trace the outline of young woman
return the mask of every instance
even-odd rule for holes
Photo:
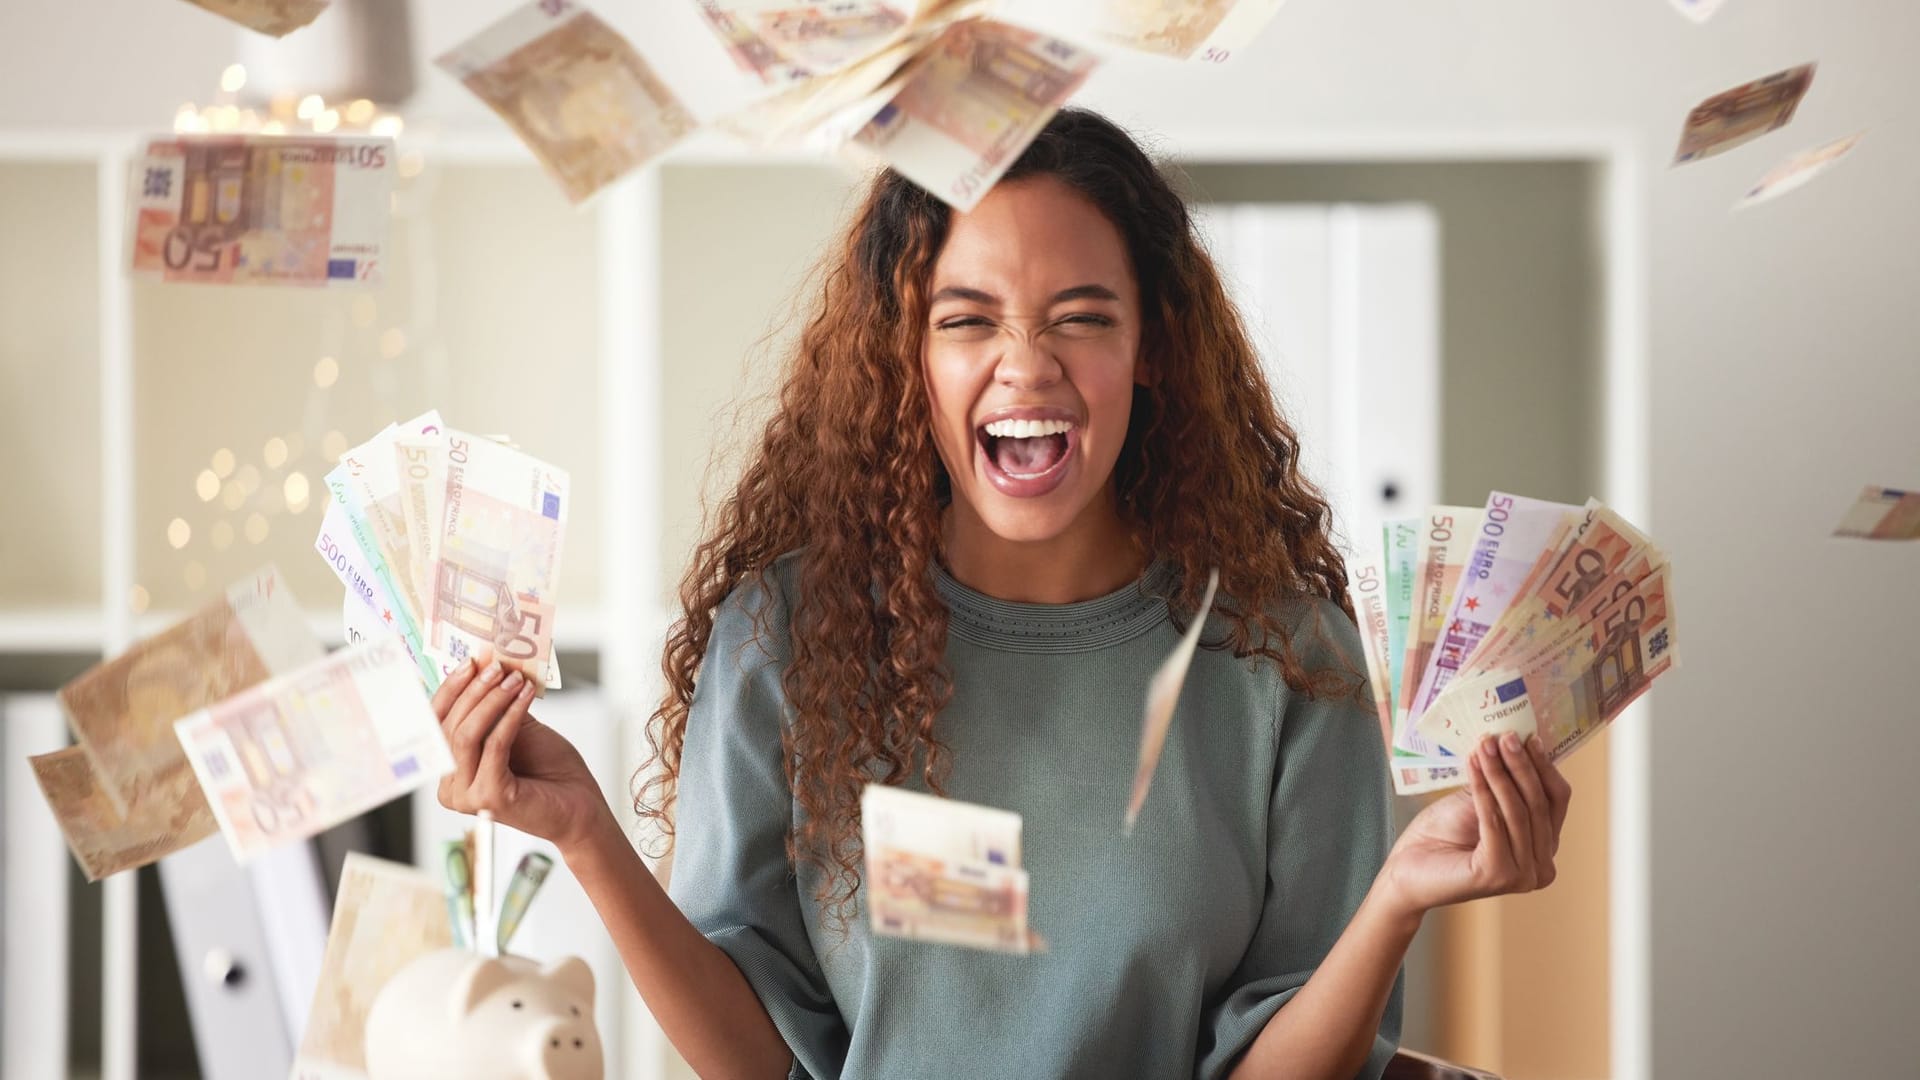
[[[654,719],[657,776],[636,805],[679,837],[671,898],[642,864],[573,747],[529,716],[532,688],[500,665],[472,666],[445,683],[434,701],[459,763],[440,797],[554,842],[596,905],[646,1005],[696,1072],[707,1077],[1341,1077],[1378,1076],[1399,1032],[1399,966],[1424,913],[1440,905],[1548,885],[1570,789],[1533,741],[1487,742],[1471,760],[1469,789],[1432,803],[1394,843],[1384,758],[1324,500],[1298,472],[1298,447],[1182,201],[1128,135],[1093,113],[1063,111],[973,213],[958,215],[896,174],[879,175],[833,254],[764,438],[694,557],[664,659],[669,692]],[[1022,813],[1033,925],[1049,942],[1045,955],[1017,957],[869,935],[861,900],[858,797],[867,781],[911,786]],[[1147,679],[1197,609],[1210,566],[1222,583],[1138,828],[1121,835]]]

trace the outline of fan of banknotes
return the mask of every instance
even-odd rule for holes
[[[1539,737],[1550,758],[1558,761],[1586,742],[1678,661],[1669,563],[1661,550],[1612,509],[1596,502],[1577,507],[1494,491],[1483,508],[1438,507],[1422,518],[1391,521],[1383,528],[1383,550],[1356,553],[1348,587],[1358,616],[1369,681],[1398,794],[1412,794],[1465,784],[1464,757],[1482,736],[1507,732]]]
[[[520,667],[538,685],[552,690],[562,684],[553,649],[558,577],[570,497],[568,473],[520,451],[503,437],[481,436],[446,428],[436,410],[384,429],[371,439],[346,451],[325,479],[330,496],[315,548],[347,588],[344,614],[349,639],[391,637],[403,646],[428,689],[481,650]]]

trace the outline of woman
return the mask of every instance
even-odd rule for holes
[[[682,1054],[703,1077],[1342,1077],[1379,1075],[1399,1030],[1399,966],[1425,911],[1450,903],[1548,884],[1569,788],[1533,742],[1488,743],[1472,758],[1470,789],[1433,803],[1392,843],[1386,769],[1324,500],[1297,470],[1298,450],[1183,203],[1128,135],[1093,113],[1062,111],[976,210],[961,216],[891,172],[876,178],[827,271],[764,438],[693,560],[664,661],[670,691],[655,718],[656,782],[636,796],[642,814],[678,826],[672,900],[641,863],[573,748],[528,716],[532,688],[496,665],[461,671],[435,697],[458,764],[441,798],[554,841],[597,907],[644,1001]],[[869,935],[861,906],[858,795],[867,781],[913,786],[1022,813],[1033,925],[1048,938],[1048,953],[1024,958]],[[1121,836],[1147,677],[1197,609],[1209,566],[1221,569],[1221,587],[1138,829]]]

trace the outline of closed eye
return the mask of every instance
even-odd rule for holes
[[[983,327],[991,325],[988,319],[978,316],[957,316],[943,320],[935,325],[939,329],[955,329],[975,327]]]

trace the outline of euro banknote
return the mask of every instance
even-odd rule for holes
[[[1481,524],[1482,510],[1477,507],[1437,506],[1421,519],[1416,547],[1413,604],[1406,641],[1407,656],[1401,661],[1402,679],[1396,686],[1394,748],[1422,757],[1431,757],[1433,752],[1409,722],[1416,691],[1443,630],[1466,562]]]
[[[1130,834],[1139,817],[1170,728],[1187,673],[1218,587],[1218,569],[1210,571],[1204,596],[1200,606],[1174,649],[1155,671],[1149,683],[1145,704],[1137,766],[1123,822],[1123,833]]]
[[[353,646],[183,717],[172,727],[235,857],[243,862],[269,848],[311,836],[432,781],[452,770],[452,759],[440,726],[401,643],[390,638]]]
[[[247,28],[276,38],[308,25],[329,6],[330,0],[187,0],[192,4],[219,15]]]
[[[1015,813],[870,783],[864,790],[861,807],[866,889],[872,931],[879,935],[1021,954],[1042,948],[1027,924],[1029,876],[1021,866],[1021,818]]]
[[[691,112],[630,43],[596,15],[571,0],[537,0],[516,9],[436,60],[436,64],[457,78],[501,117],[542,163],[571,201],[578,203],[674,145],[698,126]]]
[[[378,284],[384,279],[396,158],[392,140],[378,137],[307,135],[274,136],[181,134],[149,140],[132,162],[128,196],[131,269],[136,276],[174,283],[245,285],[357,286]]]
[[[1224,63],[1252,41],[1273,21],[1285,0],[1058,0],[1048,22],[1076,26],[1084,36],[1106,43],[1166,57]]]
[[[1817,65],[1809,63],[1761,78],[1723,92],[1700,103],[1688,114],[1673,164],[1690,163],[1731,150],[1789,124],[1812,84]]]
[[[1848,510],[1835,531],[1836,536],[1878,540],[1907,540],[1920,539],[1920,493],[1888,488],[1866,487]]]
[[[1772,200],[1804,186],[1851,154],[1866,135],[1863,131],[1795,154],[1773,168],[1735,203],[1735,209],[1744,209]]]

